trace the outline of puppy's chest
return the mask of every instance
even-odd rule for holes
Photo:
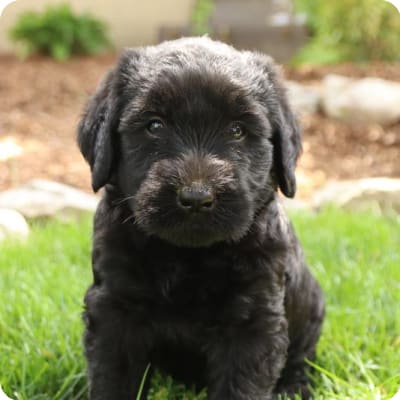
[[[263,279],[257,279],[253,276],[256,266],[247,261],[234,259],[236,257],[213,257],[211,253],[208,257],[192,257],[182,260],[165,260],[157,265],[152,265],[152,276],[150,280],[153,288],[153,303],[155,307],[155,314],[167,318],[202,321],[211,323],[225,319],[230,320],[238,304],[241,309],[247,308],[249,313],[253,303],[252,299],[256,297],[258,293],[264,290]],[[248,314],[245,310],[243,314]]]
[[[203,309],[208,309],[211,305],[215,307],[219,305],[228,297],[232,287],[232,271],[226,260],[216,265],[209,261],[205,262],[202,260],[191,260],[184,262],[167,260],[154,267],[156,271],[153,270],[153,282],[155,293],[155,300],[161,308],[179,312],[188,309],[200,311]]]

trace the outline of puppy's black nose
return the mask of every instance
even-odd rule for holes
[[[179,190],[178,195],[178,205],[188,211],[194,212],[198,212],[209,211],[213,206],[215,202],[215,197],[212,190],[210,188],[196,182],[189,186],[185,186]]]

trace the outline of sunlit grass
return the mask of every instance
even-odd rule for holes
[[[390,399],[400,387],[400,219],[351,214],[335,210],[326,210],[316,215],[308,213],[293,215],[293,221],[304,247],[307,259],[325,292],[327,305],[327,316],[315,366],[315,398],[320,399]],[[8,242],[0,244],[0,383],[7,395],[16,400],[82,400],[87,398],[81,340],[82,328],[81,317],[83,295],[91,280],[90,263],[91,218],[86,218],[78,224],[53,223],[35,226],[31,237],[26,243]],[[170,379],[157,376],[152,381],[151,400],[205,400],[205,394],[195,395]]]
[[[0,380],[5,392],[14,399],[39,400],[76,400],[84,398],[83,394],[85,390],[84,365],[80,343],[82,328],[80,315],[82,308],[82,297],[90,279],[89,253],[90,241],[90,218],[78,224],[51,223],[44,226],[35,226],[31,237],[26,244],[12,243],[0,244]]]

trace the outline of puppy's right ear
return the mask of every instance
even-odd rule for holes
[[[296,190],[296,184],[295,171],[296,163],[301,153],[301,132],[299,128],[297,120],[289,104],[286,92],[280,72],[274,61],[268,56],[257,53],[244,53],[251,55],[252,61],[261,73],[261,75],[254,75],[259,78],[255,81],[260,103],[264,106],[272,127],[272,135],[271,139],[273,146],[273,174],[276,180],[277,185],[285,196],[290,198],[294,197]]]
[[[118,97],[116,92],[116,73],[113,69],[108,74],[92,98],[90,99],[85,112],[78,126],[78,145],[84,157],[90,166],[92,174],[92,188],[96,192],[109,181],[112,172],[113,160],[113,133],[117,130],[119,118],[118,105]]]

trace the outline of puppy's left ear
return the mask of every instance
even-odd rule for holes
[[[289,104],[280,71],[272,59],[268,56],[253,53],[253,61],[262,74],[259,78],[258,87],[262,89],[260,100],[267,112],[269,120],[272,126],[273,160],[273,173],[276,178],[277,184],[284,195],[288,197],[294,197],[296,189],[295,167],[302,150],[301,141],[301,132],[296,118]]]

